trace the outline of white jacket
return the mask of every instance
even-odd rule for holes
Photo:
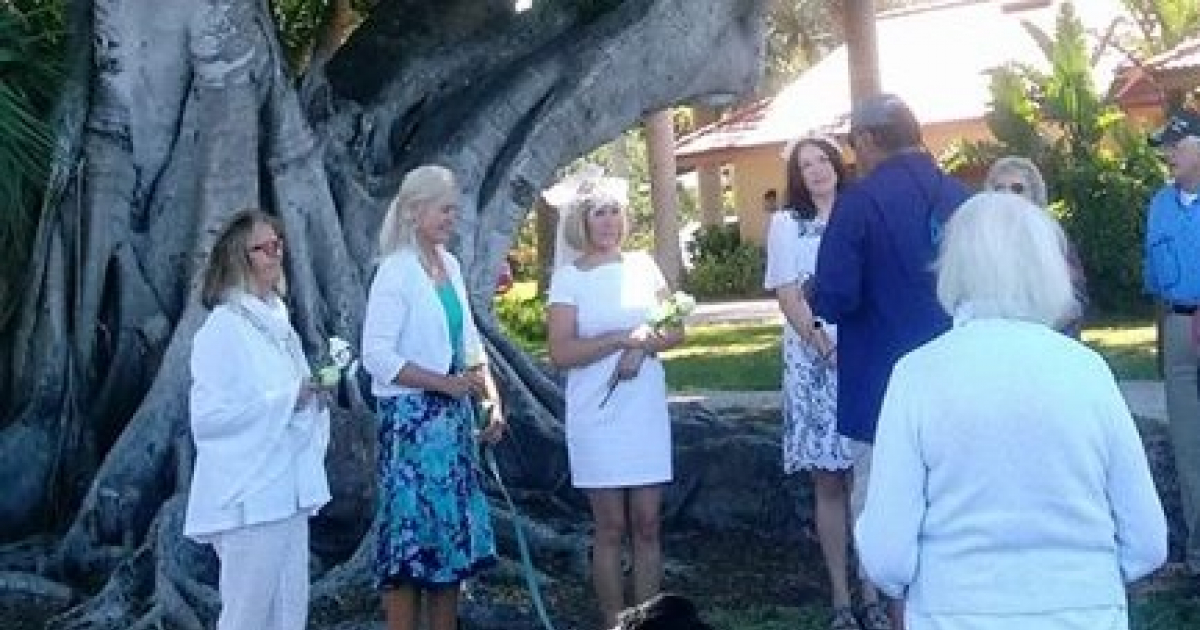
[[[204,536],[240,527],[283,519],[300,512],[314,513],[331,499],[323,461],[329,441],[329,414],[313,406],[294,412],[301,380],[309,374],[304,358],[293,356],[233,307],[223,304],[214,309],[195,335],[192,344],[190,414],[192,435],[196,448],[196,459],[184,524],[184,534],[203,542]],[[274,318],[275,330],[292,334],[284,306],[277,300],[271,305],[260,301],[251,308],[262,318]]]
[[[378,397],[389,397],[417,391],[397,384],[394,380],[405,365],[411,363],[431,372],[447,374],[451,366],[453,350],[445,314],[433,283],[421,265],[416,250],[402,249],[385,258],[379,265],[369,293],[362,337],[362,365],[372,377],[372,391]],[[455,289],[463,309],[464,321],[463,342],[467,366],[487,362],[471,312],[459,264],[449,252],[439,248],[444,268]]]
[[[1005,319],[968,320],[902,358],[894,368],[881,411],[866,504],[855,528],[861,561],[872,581],[890,596],[905,596],[910,609],[921,614],[1028,614],[1094,607],[1125,607],[1124,583],[1140,578],[1163,563],[1167,550],[1167,527],[1139,435],[1115,380],[1101,356],[1079,343],[1040,324]]]

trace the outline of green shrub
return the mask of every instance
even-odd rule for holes
[[[688,291],[700,297],[741,297],[760,294],[765,264],[765,254],[761,247],[743,242],[736,224],[735,225],[707,226],[699,230],[695,238],[688,246],[693,265],[687,276],[685,283]]]
[[[1163,166],[1145,140],[1145,134],[1119,110],[1111,100],[1098,91],[1092,80],[1093,53],[1088,48],[1089,37],[1068,3],[1062,6],[1053,36],[1029,26],[1042,48],[1052,69],[1049,73],[1026,66],[1008,66],[992,72],[992,107],[986,119],[996,142],[966,143],[954,149],[946,164],[951,169],[985,170],[993,159],[1002,155],[1024,155],[1036,162],[1042,171],[1054,202],[1051,207],[1078,252],[1087,278],[1091,312],[1136,313],[1144,309],[1145,300],[1141,295],[1141,264],[1146,206],[1155,187],[1163,182]]]
[[[506,334],[527,350],[532,350],[546,346],[546,301],[543,295],[524,295],[518,291],[510,291],[504,295],[497,297],[494,302],[495,314]]]

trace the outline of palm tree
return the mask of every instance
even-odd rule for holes
[[[54,2],[26,0],[0,4],[0,208],[5,209],[0,215],[0,329],[12,311],[18,270],[23,269],[39,213],[39,197],[51,153],[52,137],[46,114],[56,94],[60,76],[61,60],[59,49],[62,31],[58,4]]]

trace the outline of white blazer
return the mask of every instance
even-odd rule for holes
[[[196,460],[185,518],[184,534],[205,543],[205,536],[249,525],[288,518],[300,512],[314,513],[331,498],[323,461],[329,441],[329,414],[312,406],[294,412],[301,378],[308,368],[271,341],[245,317],[227,305],[217,306],[194,336],[191,357],[190,423],[196,450]],[[275,305],[281,317],[287,318],[282,304]]]
[[[421,265],[416,250],[405,248],[397,251],[383,259],[378,268],[369,293],[362,337],[362,364],[372,378],[372,392],[379,397],[390,397],[418,391],[395,383],[396,376],[409,363],[435,373],[448,374],[451,365],[453,350],[446,318],[432,281]],[[473,365],[486,362],[481,341],[472,316],[459,263],[453,255],[439,247],[442,263],[463,307],[464,322],[463,341],[466,364]]]

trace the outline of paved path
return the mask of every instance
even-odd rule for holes
[[[714,410],[718,410],[738,407],[759,409],[768,408],[774,409],[779,407],[781,392],[777,391],[701,391],[671,395],[671,401],[702,401]],[[1134,380],[1119,382],[1121,389],[1134,415],[1166,421],[1165,397],[1161,381]]]
[[[782,322],[782,316],[776,302],[773,298],[736,301],[703,303],[698,303],[696,309],[688,319],[691,324],[740,323],[751,322]]]

